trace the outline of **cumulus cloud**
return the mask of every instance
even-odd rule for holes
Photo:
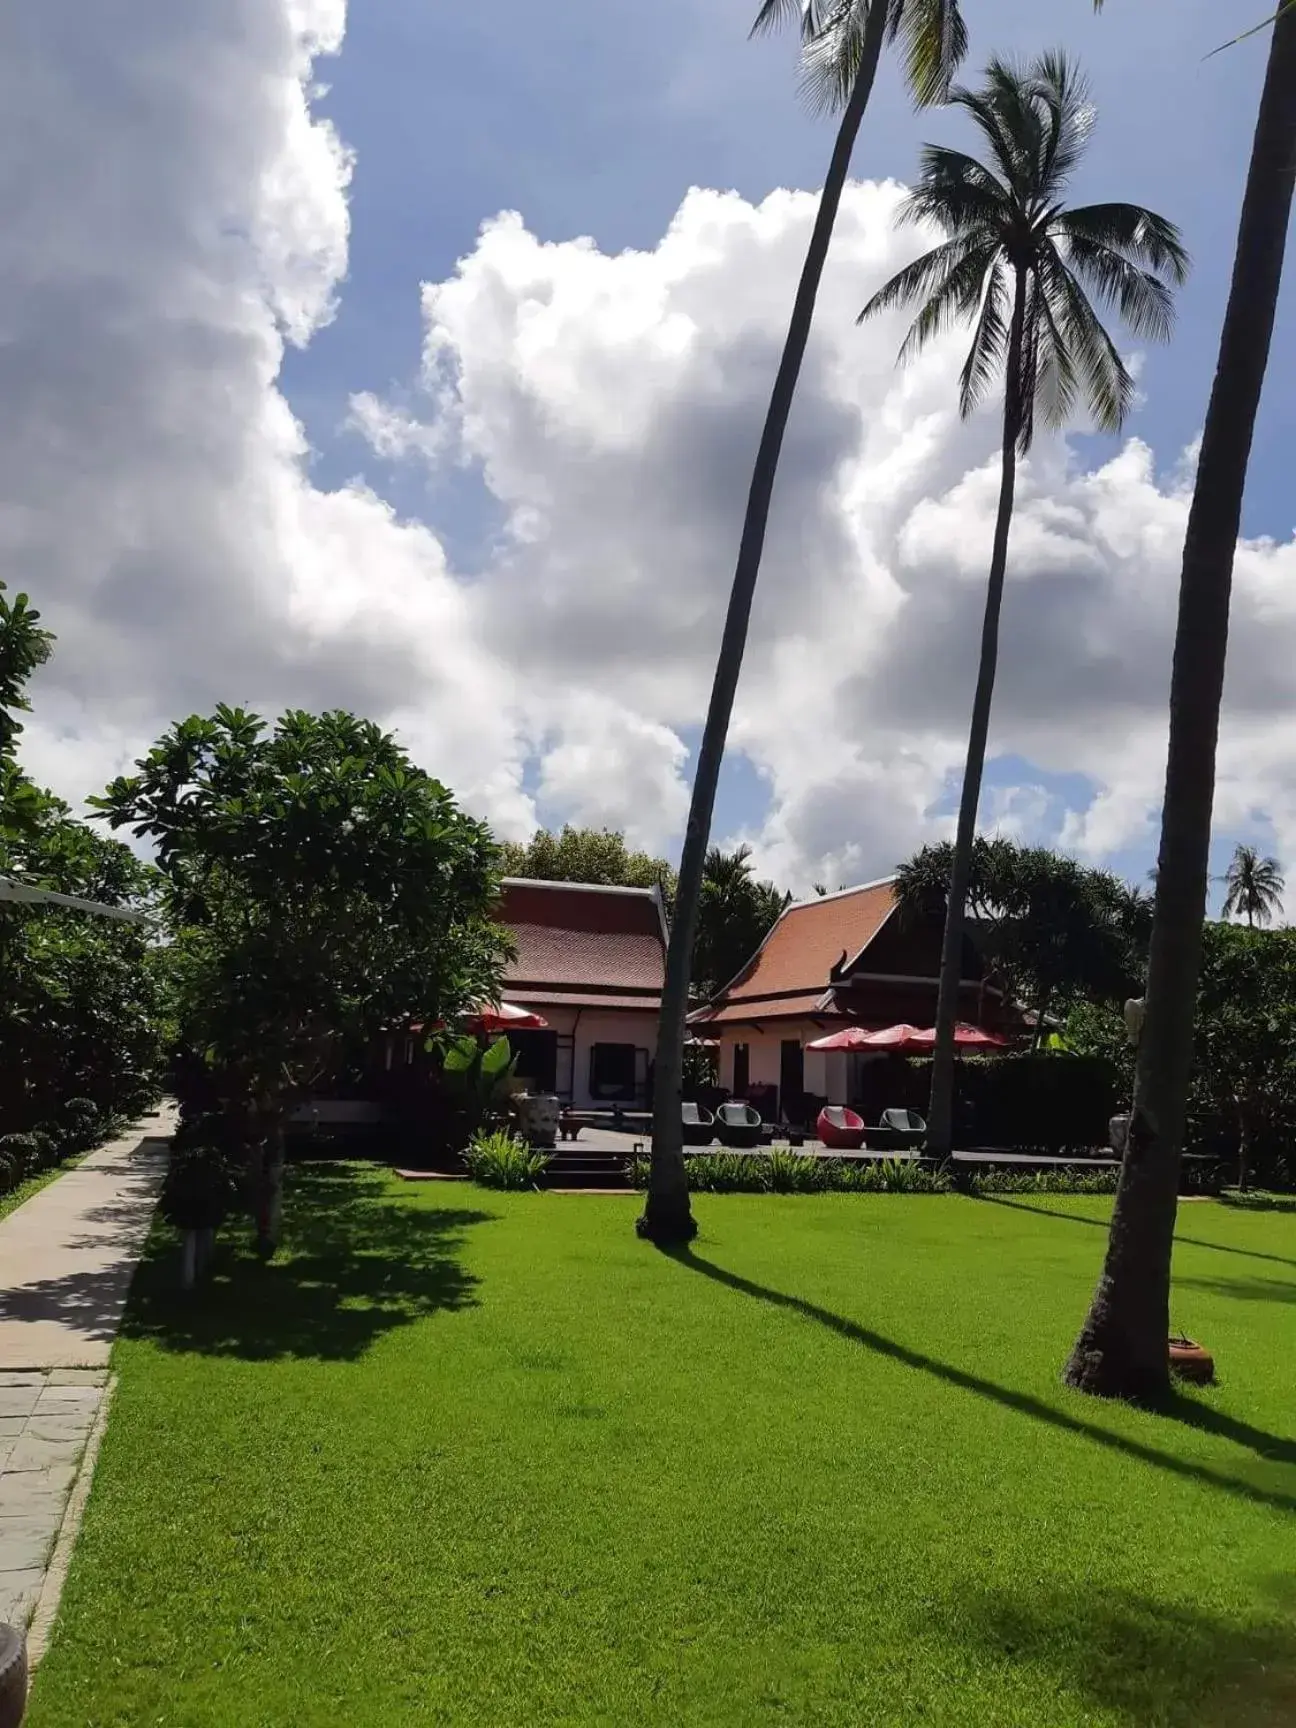
[[[623,825],[637,845],[668,846],[684,821],[688,735],[704,715],[752,459],[816,200],[784,190],[759,201],[695,188],[653,248],[607,256],[591,240],[545,240],[517,214],[495,216],[447,279],[423,286],[423,377],[397,404],[362,392],[352,417],[380,459],[477,468],[503,519],[490,560],[470,578],[452,567],[434,522],[402,519],[364,479],[330,492],[311,483],[304,437],[278,385],[285,343],[308,344],[346,292],[350,152],[312,110],[313,78],[344,41],[344,0],[193,0],[185,7],[108,3],[87,9],[35,8],[0,72],[0,389],[0,573],[30,588],[60,637],[28,736],[31,765],[74,798],[104,782],[175,716],[222,701],[355,707],[398,727],[420,759],[512,837],[542,817]],[[995,416],[957,419],[957,336],[898,373],[898,320],[855,329],[854,312],[917,243],[891,226],[898,186],[849,187],[786,444],[733,734],[769,787],[769,805],[744,827],[762,868],[796,888],[878,875],[923,839],[949,830],[949,788],[961,762],[996,495]],[[992,747],[1030,765],[987,803],[987,820],[1100,857],[1147,841],[1162,774],[1170,641],[1192,453],[1161,480],[1151,451],[1134,439],[1090,472],[1063,440],[1042,440],[1021,473]],[[1219,800],[1219,824],[1243,830],[1267,814],[1283,847],[1296,846],[1288,666],[1296,640],[1292,545],[1243,546]],[[1061,796],[1049,781],[1063,772],[1093,787],[1092,797]]]

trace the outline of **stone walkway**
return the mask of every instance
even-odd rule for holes
[[[63,1521],[64,1511],[92,1430],[108,1391],[106,1370],[56,1370],[49,1373],[0,1373],[0,1622],[25,1628],[35,1609]]]
[[[0,1622],[25,1628],[36,1614],[30,1638],[30,1657],[38,1659],[50,1628],[111,1392],[108,1364],[135,1268],[148,1233],[165,1165],[171,1118],[165,1114],[92,1153],[0,1222]]]

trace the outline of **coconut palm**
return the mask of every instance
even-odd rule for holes
[[[1224,878],[1226,893],[1223,909],[1224,917],[1244,916],[1249,926],[1268,926],[1276,913],[1281,913],[1285,880],[1277,860],[1271,857],[1261,857],[1254,846],[1238,844]]]
[[[1240,220],[1233,273],[1186,531],[1170,698],[1170,734],[1144,1022],[1139,1040],[1132,1114],[1104,1266],[1090,1309],[1065,1371],[1067,1383],[1086,1392],[1152,1403],[1169,1392],[1168,1350],[1170,1272],[1206,901],[1216,754],[1233,566],[1249,457],[1276,313],[1296,172],[1296,6],[1286,4],[1275,14]]]
[[[1100,430],[1117,431],[1132,400],[1133,382],[1095,308],[1094,300],[1116,312],[1140,337],[1166,338],[1174,310],[1168,282],[1182,282],[1188,263],[1174,225],[1137,205],[1113,202],[1068,208],[1063,201],[1069,179],[1083,153],[1095,116],[1084,81],[1065,56],[1052,52],[1023,67],[992,59],[981,90],[955,89],[950,99],[970,116],[988,149],[988,164],[948,147],[925,146],[919,180],[900,208],[899,220],[936,227],[947,237],[885,283],[864,308],[860,320],[907,305],[919,308],[899,355],[903,362],[957,322],[972,323],[973,340],[959,379],[960,412],[970,415],[1001,377],[1004,391],[1000,495],[986,599],[978,675],[946,908],[928,1125],[928,1152],[945,1158],[950,1154],[954,1047],[967,895],[998,652],[998,636],[1018,459],[1030,449],[1037,419],[1061,426],[1082,406]]]
[[[919,104],[943,99],[967,45],[958,0],[763,0],[753,30],[764,31],[796,19],[802,32],[804,85],[813,106],[842,112],[756,457],[711,696],[695,773],[668,951],[655,1066],[651,1173],[645,1210],[636,1227],[641,1235],[660,1243],[687,1241],[696,1232],[689,1209],[682,1149],[681,1086],[691,964],[716,791],[740,671],[782,442],[812,322],[817,294],[858,131],[871,94],[882,49],[889,40],[901,42],[910,88]]]

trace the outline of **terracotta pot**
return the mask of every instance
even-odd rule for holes
[[[1214,1357],[1196,1342],[1186,1338],[1180,1337],[1169,1340],[1170,1371],[1180,1378],[1191,1382],[1205,1384],[1214,1380]]]

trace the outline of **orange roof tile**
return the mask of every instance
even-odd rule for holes
[[[829,987],[831,969],[840,962],[852,962],[873,941],[892,913],[896,904],[892,879],[793,904],[785,910],[747,966],[696,1019],[749,1019],[759,1007],[759,1017],[808,1012]],[[746,1012],[731,1012],[746,1003]]]
[[[615,889],[592,885],[506,879],[498,919],[511,931],[518,954],[505,968],[504,983],[510,999],[540,1002],[549,988],[567,998],[575,991],[640,994],[655,1007],[664,981],[665,941],[660,899],[652,889]]]

